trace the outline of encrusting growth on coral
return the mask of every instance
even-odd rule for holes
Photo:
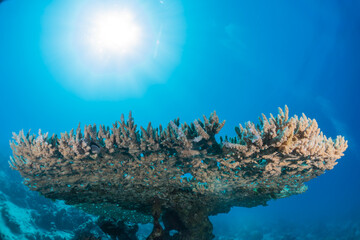
[[[307,189],[304,183],[333,168],[347,147],[347,141],[340,135],[334,140],[326,137],[320,130],[316,121],[308,118],[304,115],[289,118],[288,107],[283,110],[279,107],[279,115],[268,118],[263,114],[258,125],[250,122],[235,128],[237,136],[231,138],[227,137],[216,140],[215,136],[224,125],[225,121],[221,122],[214,111],[209,118],[203,117],[203,121],[197,120],[190,124],[180,124],[179,119],[170,122],[165,128],[161,126],[154,128],[150,122],[146,129],[141,126],[139,131],[130,112],[127,122],[123,116],[111,127],[86,125],[83,134],[79,126],[76,131],[66,132],[59,138],[55,135],[50,136],[39,131],[38,135],[22,132],[13,135],[14,141],[10,142],[13,153],[10,163],[11,167],[21,173],[27,186],[48,198],[65,200],[67,204],[78,206],[86,211],[99,215],[110,215],[124,221],[139,223],[154,221],[154,231],[148,239],[171,239],[202,240],[213,238],[212,229],[208,216],[228,212],[232,206],[252,207],[260,205],[266,205],[267,201],[301,193]],[[170,236],[169,230],[176,230],[177,234]],[[161,216],[165,229],[159,223]]]

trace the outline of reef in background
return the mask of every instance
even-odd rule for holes
[[[41,196],[36,192],[30,191],[21,183],[21,179],[10,172],[10,168],[8,168],[7,161],[8,157],[4,157],[0,152],[0,240],[74,240],[83,235],[91,235],[100,237],[104,240],[111,240],[101,230],[96,223],[97,217],[92,216],[72,207],[70,207],[59,201],[54,202]]]
[[[42,196],[38,192],[30,191],[21,183],[21,179],[16,172],[11,172],[7,162],[8,157],[4,157],[2,153],[8,152],[0,148],[0,240],[101,240],[109,240],[114,239],[133,240],[135,239],[144,240],[151,231],[151,224],[145,225],[132,224],[128,225],[114,219],[107,218],[107,219],[88,214],[81,210],[67,205],[62,201],[53,201]]]
[[[226,121],[220,122],[215,112],[203,120],[196,120],[189,125],[185,123],[180,124],[179,119],[170,122],[166,128],[153,128],[150,122],[147,128],[138,130],[130,113],[127,122],[122,114],[121,121],[115,123],[112,128],[103,126],[86,126],[83,135],[79,126],[77,130],[62,134],[61,139],[54,135],[49,137],[48,133],[35,135],[20,133],[14,135],[11,145],[14,157],[10,163],[12,168],[19,171],[24,178],[24,183],[31,189],[39,192],[47,198],[65,200],[66,204],[74,205],[88,212],[105,217],[115,217],[123,222],[142,223],[153,221],[154,227],[148,239],[168,239],[205,240],[213,238],[211,223],[207,216],[228,212],[232,206],[252,207],[266,204],[268,200],[286,197],[306,191],[304,183],[333,168],[347,147],[347,141],[339,135],[335,141],[322,135],[316,121],[308,118],[303,114],[300,118],[296,116],[289,118],[288,107],[284,111],[280,108],[277,117],[271,116],[268,120],[264,114],[257,125],[250,122],[235,128],[237,136],[232,138],[220,138],[220,142],[216,141],[215,136],[224,125]],[[170,236],[171,230],[176,230],[175,235]],[[165,228],[160,225],[161,219]]]

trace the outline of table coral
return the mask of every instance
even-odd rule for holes
[[[304,192],[307,188],[304,183],[333,168],[347,147],[347,141],[340,135],[334,140],[326,137],[320,130],[316,121],[302,115],[289,118],[288,107],[283,110],[279,107],[279,113],[275,118],[272,114],[269,119],[263,114],[258,125],[250,122],[235,128],[236,136],[231,138],[226,136],[217,141],[215,135],[219,133],[226,121],[220,122],[215,112],[190,124],[180,124],[179,118],[170,122],[165,128],[161,126],[155,128],[149,123],[146,129],[141,126],[139,131],[130,112],[126,122],[122,114],[121,119],[110,127],[92,125],[86,126],[82,134],[80,124],[76,131],[64,132],[60,137],[39,131],[38,135],[22,132],[13,135],[14,141],[10,142],[13,153],[10,163],[11,167],[20,172],[24,179],[24,183],[31,189],[39,192],[47,198],[64,200],[67,204],[79,206],[86,211],[100,215],[113,215],[125,221],[142,223],[154,221],[154,229],[148,239],[169,239],[204,240],[213,238],[212,229],[208,216],[228,212],[233,206],[252,207],[265,204],[270,200],[286,197]],[[169,236],[169,230],[178,230],[174,237]],[[165,230],[159,223],[159,218],[164,222]]]

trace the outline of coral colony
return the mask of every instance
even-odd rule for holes
[[[98,128],[94,125],[85,126],[83,134],[80,128],[63,133],[59,139],[55,134],[49,137],[48,133],[30,134],[25,135],[23,131],[13,135],[14,141],[10,143],[14,156],[10,162],[11,167],[20,172],[24,179],[24,183],[32,190],[39,192],[47,198],[64,200],[68,204],[76,206],[87,212],[101,216],[111,216],[124,222],[141,223],[154,222],[154,228],[148,239],[166,239],[207,240],[213,238],[211,223],[207,216],[228,212],[233,206],[252,207],[266,204],[269,200],[287,197],[305,192],[307,188],[304,183],[333,168],[347,147],[347,141],[340,135],[334,140],[326,137],[319,129],[316,120],[312,120],[303,115],[289,118],[288,107],[283,110],[279,107],[279,114],[268,119],[263,114],[259,124],[248,122],[235,128],[236,136],[230,138],[226,136],[217,141],[214,136],[219,133],[226,121],[221,122],[214,111],[208,119],[204,116],[203,121],[197,120],[190,124],[180,124],[179,119],[170,122],[165,129],[161,125],[155,129],[150,122],[146,129],[141,126],[139,131],[130,112],[127,122],[123,117],[110,128],[102,125]]]

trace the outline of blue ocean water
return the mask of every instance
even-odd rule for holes
[[[210,218],[214,226],[214,233],[218,239],[360,239],[360,150],[360,131],[358,125],[360,101],[359,93],[360,65],[360,4],[357,0],[281,1],[270,2],[254,1],[173,1],[169,0],[157,1],[59,1],[31,1],[7,0],[0,3],[0,119],[1,170],[5,180],[10,178],[21,186],[18,174],[6,168],[8,157],[11,153],[8,143],[14,132],[31,129],[35,132],[40,128],[45,132],[58,133],[67,131],[81,124],[111,124],[120,118],[121,113],[132,112],[138,124],[144,126],[150,121],[155,125],[164,124],[177,117],[182,121],[190,122],[215,110],[221,119],[227,122],[219,135],[235,136],[234,127],[247,121],[257,121],[259,114],[277,113],[277,107],[289,106],[290,115],[305,113],[308,117],[316,119],[325,135],[333,138],[342,134],[349,142],[349,147],[335,168],[308,183],[309,189],[303,194],[268,202],[269,206],[250,208],[234,208],[227,214],[221,214]],[[94,36],[88,21],[97,10],[115,7],[131,9],[141,30],[140,43],[128,52],[117,55],[106,49],[91,45],[88,40]],[[7,196],[13,194],[4,188]],[[0,201],[12,199],[3,196]]]

